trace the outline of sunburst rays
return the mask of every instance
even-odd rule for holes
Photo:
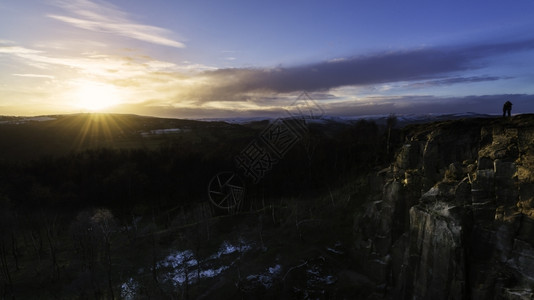
[[[114,148],[117,142],[127,134],[134,132],[133,125],[128,115],[123,115],[99,113],[87,113],[65,116],[57,121],[61,123],[62,133],[66,137],[65,142],[71,143],[72,150],[79,150],[93,148],[104,148],[102,147]]]

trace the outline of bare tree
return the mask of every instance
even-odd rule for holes
[[[108,282],[108,286],[110,294],[111,299],[115,299],[113,290],[112,271],[111,243],[111,237],[114,232],[116,232],[117,227],[117,223],[115,218],[110,210],[104,209],[97,209],[91,218],[91,221],[103,242],[104,244],[104,253],[107,272]]]
[[[71,226],[71,231],[77,246],[77,250],[81,257],[82,263],[82,270],[87,268],[91,275],[91,281],[96,295],[102,292],[99,287],[101,279],[97,273],[100,267],[104,267],[106,275],[110,299],[115,299],[112,274],[113,269],[112,254],[112,236],[117,230],[117,221],[109,209],[97,209],[95,210],[81,212]]]
[[[12,271],[10,265],[10,261],[8,257],[9,253],[8,246],[9,242],[8,241],[10,236],[13,221],[11,212],[8,209],[2,212],[0,219],[0,278],[2,281],[2,298],[6,297],[8,293],[12,292],[13,290]]]
[[[2,278],[3,284],[3,297],[5,297],[8,291],[12,290],[12,285],[13,285],[11,272],[8,261],[7,255],[8,251],[6,249],[5,240],[3,236],[2,235],[0,242],[0,273]]]
[[[50,218],[43,217],[46,232],[46,236],[50,253],[50,257],[52,261],[52,272],[56,280],[60,280],[60,266],[58,260],[58,252],[59,244],[58,246],[59,227],[57,215],[56,217]]]
[[[396,115],[392,113],[392,114],[389,115],[386,121],[387,131],[388,131],[387,138],[386,153],[389,154],[390,150],[390,141],[392,128],[394,128],[395,127],[397,123],[397,119]]]

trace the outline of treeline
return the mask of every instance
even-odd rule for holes
[[[346,178],[366,172],[372,167],[388,160],[388,136],[391,144],[399,141],[399,134],[395,129],[393,134],[372,122],[363,120],[351,125],[337,125],[333,128],[328,125],[311,125],[298,143],[266,172],[259,183],[252,182],[235,163],[235,158],[252,141],[242,138],[222,143],[218,140],[193,143],[186,139],[176,139],[163,144],[156,150],[146,149],[97,149],[74,153],[57,158],[45,157],[29,162],[0,162],[0,199],[17,210],[30,211],[47,208],[75,211],[89,207],[106,207],[119,212],[129,213],[134,209],[166,209],[207,199],[207,184],[214,175],[222,171],[235,171],[244,179],[251,195],[257,194],[260,189],[264,197],[275,197],[315,191],[345,183]]]

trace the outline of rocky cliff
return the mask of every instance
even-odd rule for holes
[[[534,171],[534,121],[534,115],[521,115],[510,119],[493,118],[460,120],[413,126],[405,129],[405,141],[391,166],[370,177],[370,186],[378,192],[369,200],[367,207],[355,216],[354,228],[355,232],[354,255],[359,269],[377,284],[377,298],[406,299],[534,299]]]

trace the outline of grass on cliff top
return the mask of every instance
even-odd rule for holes
[[[459,131],[475,127],[476,128],[481,128],[487,126],[503,126],[509,128],[519,128],[534,127],[534,114],[519,114],[521,115],[516,115],[510,118],[504,118],[500,116],[486,118],[468,118],[453,120],[439,121],[421,124],[412,124],[405,126],[402,130],[405,135],[416,136],[430,133],[435,130],[440,130]]]

